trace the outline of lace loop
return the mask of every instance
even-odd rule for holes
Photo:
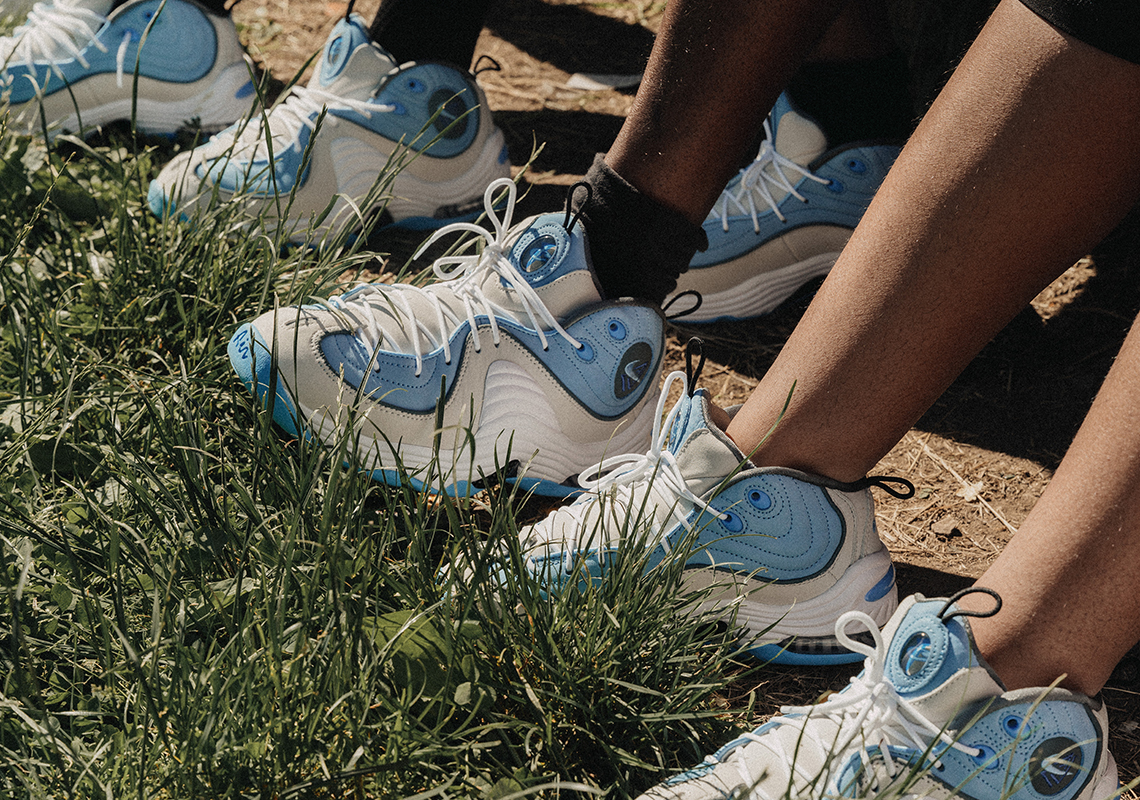
[[[291,148],[300,149],[300,133],[306,128],[312,131],[334,111],[354,112],[369,120],[374,113],[392,113],[397,107],[392,104],[380,104],[348,98],[323,90],[310,87],[293,86],[287,97],[262,116],[248,119],[234,136],[234,153],[240,152],[251,161],[268,160],[271,152],[277,155]]]
[[[109,49],[96,36],[108,18],[92,10],[80,7],[39,2],[32,7],[25,22],[14,30],[11,35],[0,38],[0,61],[5,69],[13,65],[23,65],[27,71],[26,77],[37,95],[43,91],[36,77],[36,62],[47,62],[55,75],[64,80],[64,74],[57,63],[72,57],[86,70],[90,66],[83,54],[83,49],[91,44],[105,54]],[[121,84],[123,71],[120,57],[118,79]],[[14,76],[5,75],[5,84],[11,85]]]
[[[681,383],[682,398],[689,397],[686,374],[675,370],[667,376],[662,387],[652,428],[650,449],[645,454],[626,454],[605,458],[591,473],[578,476],[579,485],[587,491],[570,505],[553,511],[550,525],[536,526],[530,530],[532,534],[577,531],[580,537],[594,537],[594,526],[585,524],[585,516],[602,495],[609,495],[608,501],[628,510],[631,516],[639,509],[635,486],[647,483],[649,495],[644,508],[668,509],[668,517],[691,533],[693,526],[689,519],[694,509],[699,509],[719,520],[727,519],[727,515],[718,511],[690,489],[675,456],[668,448],[671,430],[684,402],[679,400],[663,418],[664,410],[672,385]],[[588,542],[558,541],[569,557]],[[656,537],[662,529],[661,521],[655,521],[650,528],[651,538]],[[669,552],[669,544],[664,538],[657,543]],[[560,516],[565,525],[552,518]],[[539,540],[529,544],[543,544]]]
[[[710,756],[706,761],[712,764],[730,761],[752,789],[750,796],[762,800],[772,800],[756,786],[761,776],[751,774],[745,748],[750,743],[761,742],[792,768],[792,773],[808,786],[817,780],[818,764],[823,763],[831,781],[854,754],[867,769],[876,760],[890,777],[897,775],[900,767],[890,755],[890,747],[910,748],[930,759],[933,766],[949,747],[975,758],[982,756],[981,751],[958,742],[943,728],[931,721],[911,702],[902,697],[884,675],[888,648],[877,625],[871,617],[861,611],[849,611],[841,616],[835,626],[836,638],[848,648],[865,656],[864,671],[852,678],[846,688],[814,706],[785,706],[765,727],[762,734],[754,731],[738,739],[734,747],[720,757]],[[789,726],[798,732],[794,737],[796,752],[787,752],[780,737],[770,735],[773,726]],[[846,631],[854,622],[869,631],[874,644],[868,645],[849,635]],[[810,722],[830,720],[823,736]],[[808,748],[823,760],[802,757]],[[800,762],[810,764],[815,768],[799,766]],[[841,794],[851,787],[838,787]]]
[[[785,170],[824,185],[830,184],[829,180],[819,177],[806,168],[776,151],[769,120],[765,119],[763,124],[765,136],[756,159],[740,172],[740,180],[736,187],[730,186],[723,191],[714,208],[712,214],[719,217],[724,232],[729,231],[729,218],[736,213],[750,215],[756,233],[760,233],[760,215],[770,209],[781,222],[786,222],[786,218],[779,208],[779,201],[772,192],[773,187],[806,203],[806,198],[796,190],[795,183],[786,175]]]
[[[548,343],[545,328],[560,336],[577,350],[584,346],[563,328],[530,284],[526,282],[508,258],[510,223],[514,211],[517,189],[509,178],[495,180],[485,191],[484,204],[494,232],[470,223],[453,223],[439,229],[416,251],[415,258],[442,236],[456,232],[473,232],[484,240],[481,252],[470,255],[448,256],[436,261],[432,269],[441,282],[423,288],[406,284],[363,284],[342,295],[316,302],[345,314],[356,326],[354,335],[367,351],[375,372],[381,369],[374,356],[387,339],[387,333],[377,311],[386,310],[407,338],[416,361],[415,376],[422,374],[424,353],[429,349],[442,348],[446,364],[452,361],[450,338],[455,328],[465,321],[470,325],[475,352],[481,352],[479,315],[485,316],[493,342],[497,347],[501,336],[498,318],[518,319],[519,310],[506,308],[487,295],[482,287],[489,272],[498,275],[517,300],[523,315],[546,350]],[[413,299],[429,307],[434,328],[419,319]],[[506,189],[507,198],[502,218],[495,212],[495,195]],[[439,297],[444,291],[462,306],[462,317]]]

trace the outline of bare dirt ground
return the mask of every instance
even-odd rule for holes
[[[972,583],[1015,533],[1063,455],[1140,305],[1140,271],[1135,263],[1140,226],[1132,217],[1092,254],[1062,276],[995,339],[878,467],[878,474],[903,475],[918,487],[912,500],[896,500],[879,492],[879,530],[897,562],[900,592],[941,596]],[[506,133],[513,163],[526,164],[535,146],[543,147],[525,176],[532,188],[515,216],[561,208],[565,189],[585,172],[596,152],[607,150],[633,100],[632,90],[585,91],[567,86],[573,73],[640,73],[665,4],[659,0],[596,3],[585,0],[499,0],[492,10],[477,53],[491,55],[503,68],[480,76],[497,121]],[[755,386],[805,308],[813,286],[761,321],[672,331],[671,367],[680,366],[679,346],[694,332],[702,335],[710,359],[703,379],[721,405],[741,402]],[[277,78],[285,82],[316,52],[347,5],[323,0],[243,0],[233,10],[251,54]],[[984,15],[986,0],[938,5],[931,0],[905,0],[894,7],[897,39],[913,58],[917,112],[934,91]],[[741,697],[725,697],[729,704],[756,690],[761,711],[786,702],[802,703],[847,681],[851,668],[808,671],[770,670],[740,683]],[[1112,747],[1126,779],[1140,774],[1140,680],[1122,674],[1105,694],[1113,721]],[[397,265],[405,259],[415,243],[398,239],[384,245]],[[378,0],[362,0],[354,9],[370,20]]]

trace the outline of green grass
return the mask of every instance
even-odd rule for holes
[[[0,136],[0,446],[0,796],[121,798],[288,797],[504,797],[522,793],[632,795],[721,744],[742,721],[717,710],[710,698],[733,674],[732,645],[682,609],[697,601],[681,591],[679,570],[665,570],[652,586],[641,580],[635,547],[623,554],[607,587],[548,601],[508,576],[505,588],[440,572],[449,563],[517,550],[519,500],[497,492],[466,505],[378,485],[343,465],[348,447],[325,449],[285,439],[231,374],[224,347],[235,326],[268,308],[327,292],[342,275],[370,264],[372,256],[347,244],[330,250],[284,249],[271,235],[243,234],[241,222],[224,208],[193,226],[155,219],[144,206],[147,184],[170,151],[126,136],[96,147],[63,141],[51,152],[40,142]]]

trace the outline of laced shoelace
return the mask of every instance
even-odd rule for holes
[[[771,722],[797,729],[795,749],[813,748],[825,764],[823,779],[830,780],[856,752],[865,767],[870,767],[873,761],[871,749],[878,747],[884,769],[892,779],[902,769],[890,756],[888,746],[911,747],[936,759],[946,748],[936,751],[932,743],[936,741],[976,758],[982,755],[981,751],[956,742],[943,728],[926,718],[912,703],[901,697],[884,675],[887,648],[878,627],[866,613],[850,610],[836,622],[836,636],[846,647],[866,657],[863,672],[852,678],[844,690],[813,706],[785,706]],[[809,786],[820,780],[817,760],[804,758],[802,753],[787,752],[779,739],[750,732],[723,760],[733,764],[756,800],[774,800],[756,786],[763,775],[752,773],[745,750],[748,743],[761,741],[775,752],[776,757],[791,765],[793,776]],[[845,629],[853,622],[858,622],[870,632],[874,642],[873,647],[848,636]],[[827,718],[837,727],[834,738],[822,738],[810,723]],[[718,763],[716,756],[708,756],[705,763]]]
[[[385,307],[396,317],[407,336],[416,359],[416,376],[421,375],[426,344],[428,351],[442,347],[446,364],[451,364],[450,333],[465,320],[469,323],[475,352],[481,352],[482,342],[476,316],[485,315],[494,346],[498,346],[501,339],[497,317],[502,316],[522,323],[517,311],[503,307],[485,294],[481,286],[489,271],[502,278],[516,297],[531,328],[537,332],[543,350],[549,347],[545,325],[579,351],[585,346],[564,329],[508,258],[510,247],[508,236],[517,193],[515,183],[504,177],[491,183],[485,191],[484,201],[487,214],[494,227],[494,233],[471,223],[454,223],[439,229],[417,251],[415,258],[440,237],[456,231],[473,232],[484,239],[481,253],[439,258],[432,267],[440,282],[423,288],[405,284],[364,284],[342,295],[317,302],[342,312],[358,323],[354,334],[372,358],[385,340],[383,322],[376,312],[379,306]],[[409,300],[410,295],[427,299],[434,312],[434,327],[419,319]],[[437,294],[444,291],[463,303],[464,316],[460,317],[441,301]],[[495,209],[495,195],[503,189],[507,192],[506,205],[501,220]]]
[[[80,7],[56,5],[50,2],[40,2],[33,6],[24,24],[15,29],[11,35],[0,39],[0,58],[5,69],[14,64],[22,64],[27,70],[26,79],[32,83],[34,92],[39,96],[43,90],[36,77],[35,62],[47,62],[58,77],[65,78],[58,62],[70,56],[86,69],[90,66],[82,51],[91,43],[104,54],[110,50],[97,36],[99,29],[107,22],[107,18],[92,10]],[[119,89],[124,85],[125,59],[132,36],[129,31],[125,32],[116,54],[116,78]],[[5,75],[5,83],[10,84],[13,76]]]
[[[776,151],[769,120],[763,122],[765,136],[756,159],[741,171],[740,182],[734,187],[726,187],[715,205],[712,213],[719,218],[724,231],[729,231],[729,218],[737,213],[745,213],[751,216],[756,234],[760,232],[759,216],[770,209],[782,223],[787,221],[779,207],[779,203],[772,191],[773,187],[790,195],[803,202],[808,202],[806,198],[796,190],[794,184],[784,170],[791,171],[796,177],[796,182],[801,176],[826,186],[830,181],[814,174],[809,170]]]
[[[647,482],[649,490],[647,509],[666,508],[671,519],[691,532],[692,526],[688,519],[694,508],[700,508],[718,519],[725,519],[726,515],[713,509],[707,502],[690,490],[675,456],[668,448],[671,429],[688,393],[688,379],[684,372],[676,371],[666,377],[659,398],[652,432],[650,449],[645,454],[625,454],[606,458],[587,474],[579,476],[579,483],[587,492],[569,506],[556,510],[549,521],[556,524],[538,526],[531,532],[577,530],[582,537],[594,536],[593,526],[584,524],[586,514],[591,504],[597,502],[612,502],[632,513],[636,486]],[[682,397],[662,420],[664,406],[672,386],[676,381],[681,383]],[[565,545],[564,560],[572,560],[576,549],[587,542],[559,542]],[[654,539],[660,530],[655,522],[649,538]],[[670,549],[667,541],[662,539],[658,542],[668,554]],[[559,514],[569,524],[557,524]],[[527,544],[540,545],[546,543],[535,539]]]
[[[373,113],[391,113],[397,109],[394,104],[376,104],[344,97],[319,89],[308,87],[294,86],[284,101],[274,106],[264,118],[251,118],[235,135],[234,144],[240,148],[253,147],[248,156],[251,160],[269,159],[271,140],[273,153],[278,154],[300,146],[300,134],[303,129],[316,130],[318,120],[324,113],[328,125],[328,111],[353,111],[370,120]],[[264,136],[264,128],[267,121],[269,130],[269,137]]]

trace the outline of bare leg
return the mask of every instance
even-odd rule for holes
[[[1121,657],[1140,637],[1140,526],[1140,326],[1135,324],[1084,423],[1042,498],[994,564],[977,583],[997,590],[1005,602],[1000,615],[972,623],[979,648],[1010,687],[1044,686],[1063,673],[1068,675],[1065,685],[1091,695],[1098,692]]]
[[[633,108],[605,159],[609,166],[644,194],[700,224],[755,142],[765,116],[804,58],[818,45],[818,56],[829,59],[878,56],[890,48],[880,5],[876,0],[812,0],[734,1],[709,4],[703,0],[681,0],[670,3]]]
[[[1012,0],[1004,0],[907,147],[805,318],[728,432],[748,451],[774,421],[791,383],[798,380],[789,413],[754,457],[758,463],[794,466],[843,480],[859,478],[897,441],[974,355],[1039,289],[1103,236],[1136,200],[1140,179],[1140,68],[1071,40]],[[1069,685],[1089,693],[1098,691],[1115,663],[1140,634],[1140,468],[1140,332],[1134,329],[1077,439],[1037,508],[980,584],[996,589],[1006,601],[1002,614],[972,623],[982,652],[1011,687],[1046,685],[1066,671]]]
[[[772,436],[753,456],[756,463],[796,467],[842,480],[860,478],[898,441],[986,342],[1044,286],[1107,233],[1135,201],[1140,183],[1140,68],[1062,35],[1014,0],[1004,0],[912,138],[832,272],[767,375],[728,431],[748,453],[775,421],[790,387],[796,386],[790,409]]]

